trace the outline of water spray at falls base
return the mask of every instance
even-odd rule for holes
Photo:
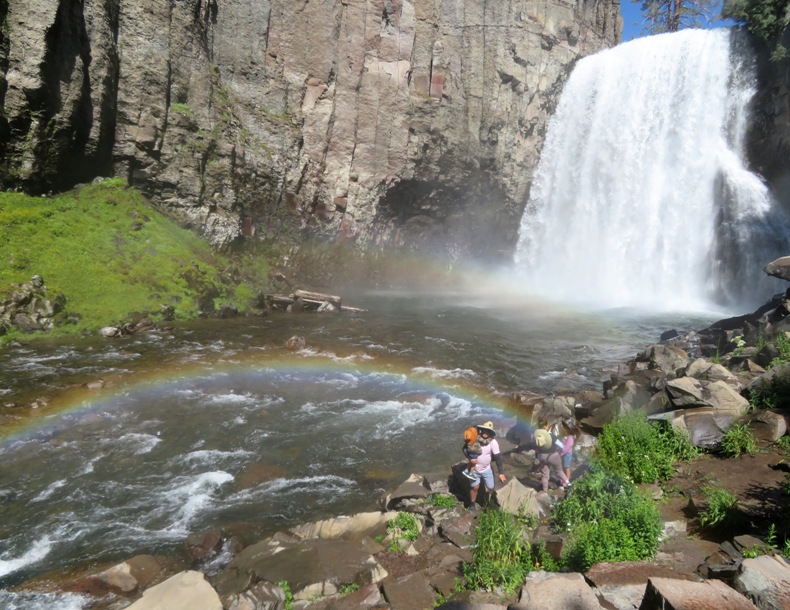
[[[691,30],[640,39],[580,60],[570,77],[550,125],[522,221],[515,259],[517,273],[527,289],[553,299],[605,307],[643,307],[651,309],[702,310],[752,308],[786,287],[783,282],[766,277],[761,269],[774,258],[787,254],[788,219],[773,201],[765,184],[745,167],[742,151],[749,103],[755,92],[754,68],[748,48],[730,30]]]

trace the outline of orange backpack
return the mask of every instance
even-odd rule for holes
[[[478,437],[478,432],[476,426],[471,426],[464,430],[464,434],[463,434],[466,446],[470,446],[476,442]]]

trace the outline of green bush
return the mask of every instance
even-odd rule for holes
[[[748,426],[740,424],[734,424],[726,431],[721,440],[719,446],[721,451],[726,455],[733,457],[737,457],[745,453],[751,455],[757,451],[757,444],[754,436]]]
[[[433,507],[442,508],[451,508],[455,506],[458,502],[454,496],[446,494],[432,494],[430,498],[430,502]]]
[[[598,458],[603,466],[607,469],[631,479],[635,483],[651,483],[657,480],[666,480],[671,476],[675,461],[695,457],[697,453],[696,449],[682,433],[674,429],[666,422],[649,422],[644,412],[633,412],[606,425],[598,438]]]
[[[786,435],[782,437],[776,441],[776,446],[782,451],[786,453],[790,451],[790,435]]]
[[[623,561],[648,559],[654,556],[662,529],[659,511],[651,499],[638,492],[635,486],[622,475],[594,466],[588,474],[576,481],[572,492],[556,508],[553,519],[554,526],[558,529],[570,531],[571,535],[565,549],[564,559],[572,569],[585,570],[591,565],[588,561]]]
[[[581,525],[576,529],[566,544],[564,559],[570,569],[581,572],[588,570],[592,564],[602,561],[610,562],[625,561],[637,561],[643,558],[637,554],[631,533],[625,525],[612,519],[603,520]]]
[[[737,521],[737,498],[722,487],[708,486],[702,490],[709,505],[700,513],[700,525],[705,528],[717,528],[731,525]]]
[[[788,26],[787,0],[727,0],[721,13],[723,17],[732,19],[746,24],[747,29],[773,46],[772,60],[781,60],[787,56],[787,50],[778,42],[784,28]]]
[[[525,576],[534,566],[530,546],[524,538],[523,531],[509,514],[498,510],[486,510],[480,515],[472,561],[464,565],[464,573],[468,588],[494,590],[501,587],[506,593],[512,593],[523,584]]]
[[[388,533],[393,534],[394,539],[403,539],[411,541],[415,540],[419,537],[420,529],[419,523],[415,515],[405,512],[398,512],[396,518],[388,521],[387,526]]]

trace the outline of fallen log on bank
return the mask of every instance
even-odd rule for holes
[[[290,294],[262,294],[259,298],[267,309],[291,312],[301,311],[330,312],[342,312],[357,313],[364,312],[364,309],[342,305],[342,297],[330,294],[298,289]]]

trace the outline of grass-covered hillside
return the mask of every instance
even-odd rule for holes
[[[30,280],[33,275],[43,276],[49,294],[62,293],[66,298],[66,324],[58,325],[53,332],[59,334],[93,330],[100,327],[125,321],[133,311],[156,319],[164,306],[173,306],[176,319],[190,319],[220,303],[229,303],[246,310],[262,286],[268,269],[260,260],[241,268],[238,261],[217,252],[195,234],[181,228],[154,209],[139,193],[127,187],[123,180],[111,179],[53,197],[32,197],[17,193],[0,193],[0,297],[9,293],[20,283]]]

